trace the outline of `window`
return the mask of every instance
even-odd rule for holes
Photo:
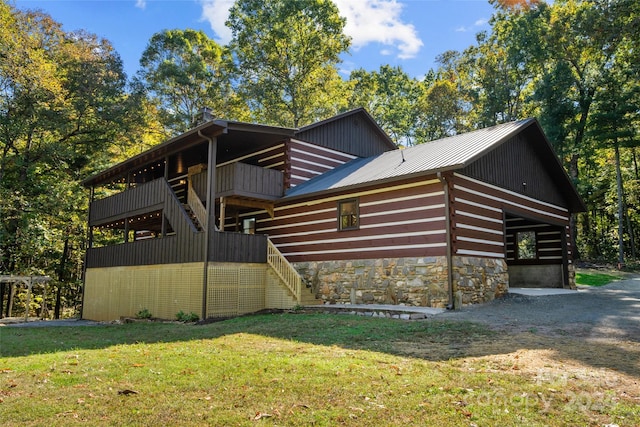
[[[357,229],[359,225],[358,199],[351,199],[338,202],[338,230],[344,230]]]
[[[246,218],[248,219],[243,219],[243,233],[248,234],[255,234],[256,221],[255,218]]]
[[[516,232],[517,258],[521,260],[535,260],[537,257],[536,239],[536,235],[535,231],[528,231],[524,232]]]

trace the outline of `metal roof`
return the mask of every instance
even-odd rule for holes
[[[471,163],[488,151],[496,147],[512,136],[535,122],[535,119],[528,119],[498,125],[421,144],[404,149],[399,149],[368,158],[354,160],[342,166],[289,190],[285,197],[290,198],[328,190],[336,189],[419,174],[434,173],[440,171],[460,169]]]

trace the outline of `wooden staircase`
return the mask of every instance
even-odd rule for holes
[[[304,306],[321,305],[323,304],[323,300],[317,298],[311,287],[304,286],[302,290],[301,297],[299,301],[299,305]]]
[[[183,207],[187,214],[188,215],[197,231],[200,232],[204,231],[204,229],[198,218],[193,210],[189,204],[183,204]]]
[[[294,298],[298,305],[319,305],[323,303],[321,300],[317,299],[310,288],[302,285],[302,278],[270,240],[268,240],[267,261],[269,265],[279,278],[290,294]]]

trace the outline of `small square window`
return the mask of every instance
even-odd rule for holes
[[[358,200],[356,199],[347,200],[338,202],[338,230],[344,230],[357,229],[359,226],[359,217]]]
[[[537,252],[536,235],[535,231],[528,231],[524,232],[516,232],[517,248],[517,258],[521,260],[533,260],[537,259]]]
[[[256,223],[256,219],[254,218],[245,218],[247,219],[243,219],[243,233],[248,234],[255,234]]]

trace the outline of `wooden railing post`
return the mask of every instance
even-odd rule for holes
[[[270,266],[282,281],[294,297],[299,304],[301,301],[301,287],[302,281],[300,276],[295,269],[286,259],[269,239],[267,241],[268,246],[267,253],[267,261]]]
[[[203,229],[207,227],[207,218],[206,209],[198,196],[190,182],[189,183],[187,197],[187,203],[195,215]]]

